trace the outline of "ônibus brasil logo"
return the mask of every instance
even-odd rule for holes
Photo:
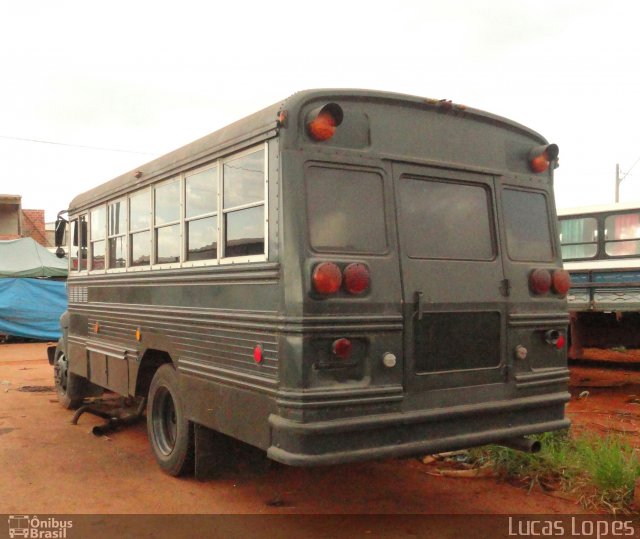
[[[38,516],[18,515],[10,515],[8,519],[9,529],[9,536],[11,539],[19,537],[38,539],[63,539],[67,538],[67,530],[73,527],[73,523],[69,520],[61,520],[54,517],[40,518]]]

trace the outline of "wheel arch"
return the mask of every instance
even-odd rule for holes
[[[169,364],[176,366],[172,357],[167,351],[150,348],[145,351],[140,361],[136,378],[135,393],[136,396],[145,397],[147,396],[151,382],[156,372],[162,365]]]

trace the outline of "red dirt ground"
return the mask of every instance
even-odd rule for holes
[[[613,433],[622,433],[636,447],[640,448],[640,350],[630,350],[625,352],[597,349],[585,349],[586,361],[571,366],[571,379],[570,384],[572,399],[566,411],[573,423],[573,429],[594,431],[602,434]],[[588,360],[595,360],[599,363],[588,366]],[[633,370],[624,366],[634,364]],[[604,367],[608,363],[610,367]]]
[[[455,478],[436,476],[437,465],[425,465],[417,460],[394,460],[308,469],[274,466],[265,472],[246,470],[231,473],[219,480],[204,482],[169,477],[159,470],[149,449],[144,423],[100,438],[92,435],[89,429],[103,421],[85,413],[76,427],[70,424],[72,413],[59,406],[53,391],[31,392],[18,391],[25,386],[53,386],[52,371],[46,360],[46,346],[42,344],[4,344],[0,349],[0,514],[46,513],[105,514],[145,513],[338,514],[566,514],[583,512],[575,502],[548,495],[535,488],[530,494],[524,489],[489,478]],[[568,411],[577,428],[626,431],[637,441],[640,406],[631,399],[640,394],[640,372],[591,370],[581,367],[572,371],[573,398]],[[587,397],[577,398],[581,391],[590,391]],[[602,381],[613,387],[602,387]]]

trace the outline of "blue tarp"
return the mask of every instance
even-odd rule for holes
[[[44,340],[56,340],[60,338],[61,334],[59,318],[67,308],[66,282],[62,281],[56,281],[45,279],[17,278],[0,278],[0,334]]]

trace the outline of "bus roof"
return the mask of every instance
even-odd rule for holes
[[[557,209],[557,213],[558,217],[562,217],[567,216],[603,213],[611,213],[617,211],[640,209],[640,201],[624,203],[611,203],[607,204],[586,206],[569,208]]]
[[[523,133],[543,143],[548,142],[541,135],[522,125],[502,117],[480,110],[451,104],[449,101],[381,91],[352,89],[317,89],[297,92],[283,101],[270,106],[117,177],[77,196],[71,201],[68,211],[74,213],[99,203],[122,196],[127,192],[155,181],[170,177],[186,167],[192,168],[201,165],[235,150],[277,134],[279,127],[277,119],[280,111],[287,110],[290,123],[305,105],[314,100],[329,99],[336,100],[343,98],[365,102],[383,102],[422,109],[447,110],[449,106],[456,114],[463,112],[465,116],[492,124],[498,124],[509,129]]]

